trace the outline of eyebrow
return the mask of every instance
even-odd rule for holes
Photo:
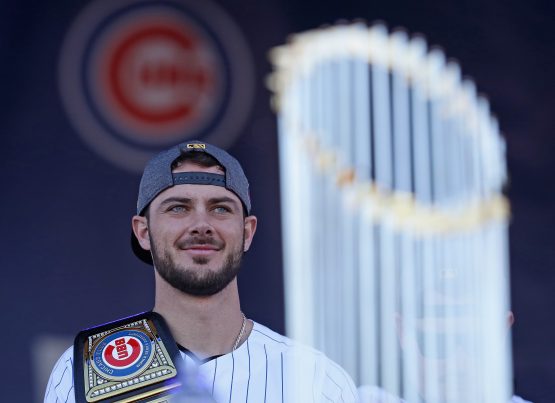
[[[225,203],[229,203],[232,204],[236,207],[238,207],[239,206],[237,202],[237,201],[232,198],[226,196],[222,196],[224,197],[211,198],[207,201],[211,204]]]
[[[162,201],[161,200],[160,206],[162,206],[176,202],[185,203],[192,203],[192,199],[191,198],[181,197],[170,197],[166,199]]]

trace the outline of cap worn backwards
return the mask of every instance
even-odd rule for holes
[[[195,140],[182,143],[158,154],[147,163],[140,183],[137,204],[137,215],[143,215],[149,205],[156,196],[166,189],[176,185],[185,184],[200,184],[222,186],[236,194],[241,201],[247,213],[250,214],[251,206],[248,181],[241,166],[237,160],[224,150],[210,144]],[[191,152],[203,152],[213,157],[225,169],[225,175],[201,172],[186,172],[172,173],[172,164],[182,155]],[[132,232],[132,247],[136,256],[146,263],[152,264],[151,254],[140,246],[134,234]]]

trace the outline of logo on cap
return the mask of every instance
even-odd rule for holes
[[[59,80],[62,98],[67,114],[76,130],[93,149],[112,162],[129,169],[141,170],[148,159],[155,153],[184,140],[198,138],[225,147],[232,143],[250,112],[254,88],[251,55],[238,28],[226,14],[210,2],[189,0],[149,1],[118,0],[109,2],[92,2],[77,18],[67,35],[61,57]]]
[[[129,329],[131,330],[122,330],[111,334],[100,341],[93,349],[91,353],[92,359],[92,366],[101,374],[108,379],[115,380],[132,377],[137,375],[146,369],[151,363],[154,353],[151,341],[148,335],[141,331]]]
[[[193,143],[192,144],[188,144],[185,146],[189,149],[205,149],[206,147],[206,145],[205,144]]]

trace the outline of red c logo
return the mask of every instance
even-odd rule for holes
[[[138,340],[130,336],[126,343],[125,338],[116,339],[114,344],[110,343],[105,349],[103,355],[105,361],[110,365],[114,367],[124,367],[133,364],[139,357],[141,353],[141,346]],[[116,351],[118,358],[114,357],[114,349]]]

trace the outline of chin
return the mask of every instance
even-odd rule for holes
[[[192,260],[194,264],[201,265],[205,265],[209,263],[210,261],[210,259],[206,257],[200,256],[198,257],[194,257]]]

